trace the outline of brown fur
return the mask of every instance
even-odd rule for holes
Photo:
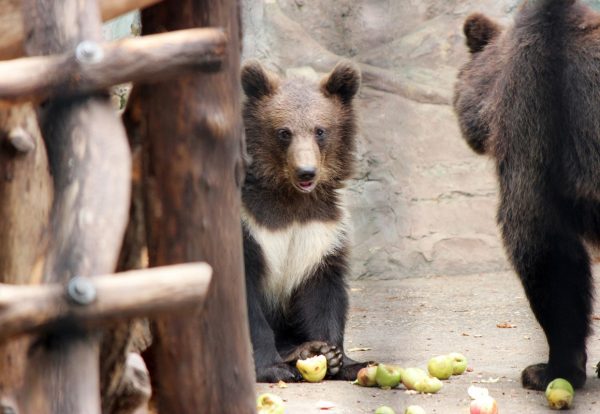
[[[463,136],[474,151],[492,156],[496,161],[500,192],[498,219],[508,257],[520,277],[534,314],[544,330],[550,349],[548,362],[527,367],[522,374],[523,386],[543,390],[551,379],[558,377],[566,378],[576,387],[582,386],[586,378],[585,367],[587,358],[585,344],[590,328],[591,298],[593,292],[588,254],[583,242],[600,242],[600,97],[600,15],[579,1],[569,0],[532,0],[524,2],[516,16],[514,25],[504,30],[480,14],[470,16],[464,25],[471,57],[458,74],[454,104]]]
[[[257,61],[250,61],[243,67],[242,82],[247,98],[244,110],[247,150],[251,160],[243,193],[244,204],[260,223],[272,228],[284,225],[294,220],[305,221],[316,219],[338,219],[339,215],[336,206],[339,200],[335,190],[343,187],[343,181],[352,176],[354,163],[356,124],[352,100],[360,83],[360,74],[350,63],[342,62],[318,86],[305,79],[282,79],[265,69]],[[317,172],[317,185],[310,194],[298,192],[296,172],[303,157],[314,161]],[[279,130],[289,130],[289,139],[278,138]],[[325,132],[322,138],[316,136],[315,132],[318,127]],[[270,209],[264,209],[264,199],[269,201]]]
[[[302,79],[282,79],[265,69],[257,61],[250,61],[242,69],[242,84],[247,97],[244,109],[247,149],[250,159],[242,195],[244,208],[243,221],[247,301],[257,380],[266,382],[293,381],[300,378],[294,364],[295,360],[316,354],[326,355],[328,365],[328,376],[333,379],[348,380],[355,379],[358,370],[366,364],[350,360],[343,352],[344,329],[348,307],[348,296],[345,278],[348,271],[348,216],[338,192],[353,172],[356,126],[353,104],[360,82],[360,74],[354,66],[346,62],[340,63],[318,84]]]

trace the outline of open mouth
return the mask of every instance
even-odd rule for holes
[[[305,192],[307,193],[312,191],[315,187],[316,186],[316,182],[312,180],[308,181],[300,181],[297,183],[297,187],[300,191]]]

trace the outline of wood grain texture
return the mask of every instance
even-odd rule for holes
[[[202,304],[209,286],[212,269],[205,263],[193,263],[124,272],[116,275],[97,276],[90,279],[97,296],[93,303],[86,305],[80,305],[70,300],[62,284],[55,284],[31,286],[21,286],[0,284],[0,342],[25,333],[31,333],[71,324],[83,330],[92,330],[113,322],[141,316],[155,316],[184,308],[193,312]]]
[[[128,216],[131,166],[130,154],[124,130],[106,95],[64,100],[56,99],[48,101],[40,111],[40,126],[47,148],[50,167],[54,181],[55,195],[51,219],[49,247],[43,273],[45,283],[64,283],[75,275],[93,276],[112,273],[115,267]],[[76,413],[100,414],[99,359],[99,337],[79,330],[72,324],[66,324],[52,334],[42,336],[31,349],[25,389],[20,401],[24,412],[67,414]],[[74,49],[82,40],[101,41],[101,22],[98,4],[93,0],[23,0],[26,50],[29,55],[42,55],[61,54]]]
[[[164,317],[156,320],[154,342],[147,354],[158,411],[162,413],[230,413],[243,414],[255,412],[254,377],[245,301],[240,212],[240,188],[243,176],[239,68],[240,40],[238,3],[234,0],[168,0],[142,12],[142,24],[145,34],[195,27],[223,27],[228,35],[227,57],[224,69],[221,73],[184,75],[171,82],[144,87],[139,96],[146,131],[144,156],[149,258],[152,266],[199,260],[205,261],[213,267],[214,275],[202,313],[191,313],[182,317]]]
[[[52,199],[52,181],[49,173],[46,153],[32,105],[27,104],[8,107],[0,107],[0,201],[0,283],[21,284],[35,283],[40,280]],[[25,337],[0,345],[0,399],[13,401],[23,382],[29,338]],[[15,131],[27,135],[31,140],[33,147],[25,153],[15,149],[9,139]]]
[[[11,59],[17,58],[25,54],[23,45],[24,39],[23,17],[22,13],[21,0],[0,0],[0,32],[2,35],[0,38],[0,60]],[[136,9],[141,9],[160,2],[162,0],[99,0],[102,20],[106,21]]]
[[[0,63],[0,100],[14,101],[33,100],[39,101],[49,96],[59,96],[80,95],[108,88],[114,85],[127,82],[155,82],[181,73],[185,71],[200,70],[214,71],[219,69],[225,52],[226,39],[223,31],[216,29],[191,29],[151,36],[126,39],[110,43],[93,43],[92,55],[87,62],[75,49],[67,54],[17,59]]]

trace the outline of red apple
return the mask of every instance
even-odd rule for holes
[[[497,414],[498,412],[497,404],[494,398],[487,396],[482,396],[472,401],[470,407],[470,414]]]

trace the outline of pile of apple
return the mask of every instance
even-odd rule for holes
[[[390,389],[396,387],[401,383],[409,390],[414,390],[421,393],[435,393],[439,391],[443,385],[441,381],[449,378],[453,375],[459,375],[464,373],[467,367],[467,359],[461,353],[452,353],[447,355],[438,356],[430,359],[428,363],[428,373],[419,368],[408,368],[404,369],[397,366],[382,364],[372,365],[364,368],[359,371],[355,383],[361,386],[370,387],[378,386],[383,389]]]

